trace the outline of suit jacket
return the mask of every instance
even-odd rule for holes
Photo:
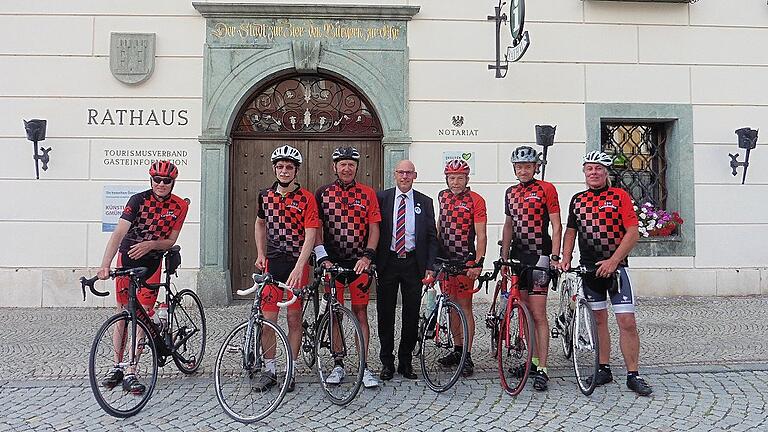
[[[415,250],[420,274],[424,274],[429,269],[433,268],[438,249],[438,243],[433,201],[431,198],[413,189],[414,207],[420,207],[422,212],[415,214]],[[380,226],[380,236],[377,249],[377,271],[385,271],[391,247],[392,237],[394,204],[397,187],[377,192],[377,197],[381,211],[382,219]]]

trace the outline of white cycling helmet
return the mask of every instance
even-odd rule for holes
[[[285,160],[293,162],[297,165],[301,165],[303,160],[299,150],[293,147],[285,145],[275,149],[271,156],[271,160],[273,165],[277,162],[281,160]]]
[[[583,165],[589,163],[596,163],[602,165],[606,167],[611,167],[613,162],[613,158],[609,155],[603,152],[597,151],[591,151],[583,156]]]
[[[536,150],[531,147],[527,146],[520,146],[515,149],[512,153],[510,159],[511,163],[540,163],[539,155]]]

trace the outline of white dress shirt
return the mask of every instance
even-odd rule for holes
[[[411,189],[405,193],[406,199],[406,213],[405,236],[405,247],[407,253],[415,249],[415,221],[413,189]],[[397,188],[395,188],[395,192],[392,219],[392,231],[391,250],[396,252],[396,241],[397,219],[397,213],[403,193]]]

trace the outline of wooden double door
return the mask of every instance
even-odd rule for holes
[[[275,181],[274,172],[270,157],[274,149],[283,145],[289,145],[296,148],[301,152],[304,161],[298,173],[298,182],[305,188],[314,194],[317,189],[336,180],[332,165],[331,155],[334,149],[340,146],[354,146],[361,152],[361,158],[357,173],[357,181],[371,186],[378,191],[383,185],[383,154],[380,138],[360,138],[356,139],[340,138],[316,139],[317,137],[303,139],[278,137],[274,138],[266,138],[234,137],[231,156],[230,239],[231,279],[233,292],[252,285],[251,275],[255,269],[255,263],[257,256],[254,228],[257,215],[258,195],[260,190],[271,186]]]

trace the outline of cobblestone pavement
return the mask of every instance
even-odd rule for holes
[[[499,386],[495,366],[488,353],[488,333],[483,324],[487,304],[476,305],[477,336],[473,356],[478,372],[442,395],[431,392],[422,381],[402,381],[399,376],[374,390],[363,390],[349,407],[336,407],[326,400],[313,373],[300,365],[297,392],[288,395],[280,408],[264,421],[247,427],[229,419],[217,404],[211,376],[213,359],[225,334],[246,316],[249,305],[244,303],[224,308],[207,308],[208,344],[202,371],[192,377],[182,376],[171,363],[164,368],[151,402],[140,414],[125,420],[110,417],[97,406],[87,382],[87,356],[95,330],[113,311],[105,309],[0,309],[0,430],[180,430],[191,431],[275,429],[280,430],[340,428],[344,430],[507,430],[514,427],[531,427],[542,430],[673,430],[740,430],[768,428],[765,412],[768,396],[768,298],[645,298],[639,300],[638,317],[641,339],[641,372],[654,387],[652,398],[640,398],[626,388],[615,328],[612,340],[615,382],[597,389],[590,398],[578,393],[569,363],[562,356],[558,340],[553,340],[550,352],[550,390],[545,393],[534,392],[529,385],[516,399],[506,395]],[[372,357],[378,356],[376,326],[372,323]],[[378,360],[371,359],[371,368],[379,369]]]

